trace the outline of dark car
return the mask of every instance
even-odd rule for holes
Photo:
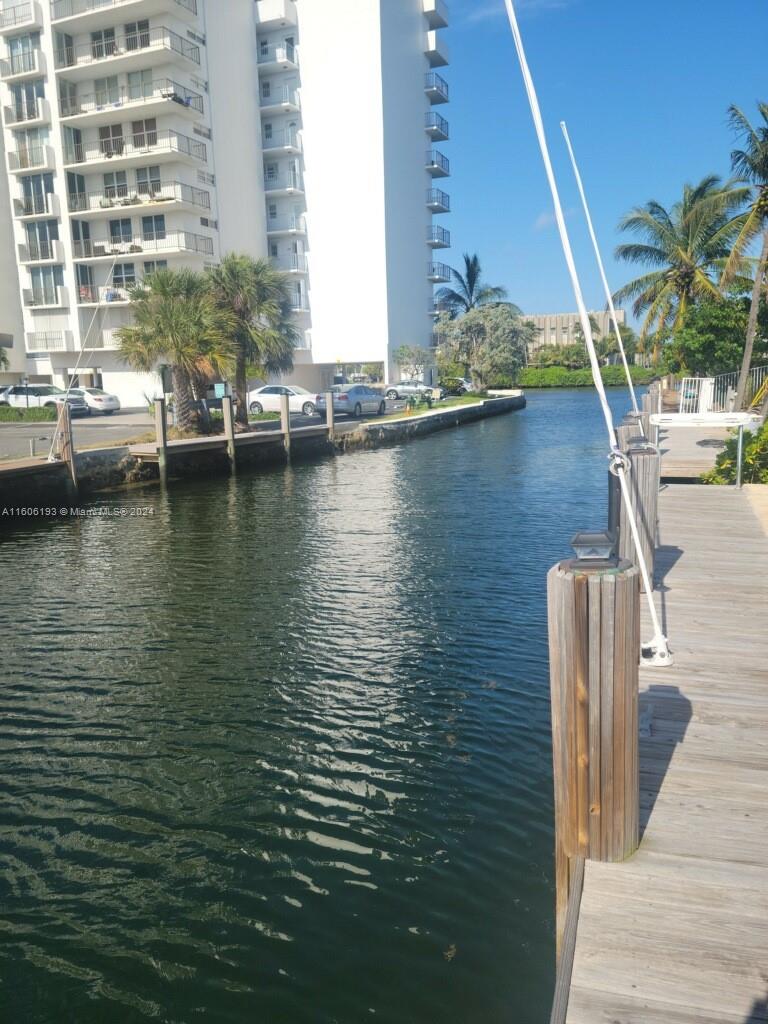
[[[440,380],[439,385],[448,395],[458,396],[462,396],[474,390],[473,384],[468,379],[457,377],[447,377]]]

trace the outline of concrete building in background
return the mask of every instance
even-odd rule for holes
[[[580,329],[579,313],[559,313],[557,314],[524,314],[524,320],[533,323],[538,330],[538,337],[536,341],[531,347],[532,352],[542,347],[556,345],[560,346],[579,343],[580,339],[576,334]],[[589,315],[594,319],[598,328],[597,337],[613,333],[611,317],[608,311],[590,311]],[[617,318],[620,325],[625,325],[626,320],[625,310],[617,309]]]
[[[125,405],[138,405],[158,390],[158,376],[133,373],[119,360],[115,330],[129,321],[128,287],[160,267],[205,269],[231,250],[269,257],[291,277],[293,304],[302,339],[292,380],[314,388],[329,384],[338,364],[381,362],[388,377],[397,372],[391,353],[400,345],[430,345],[432,286],[448,279],[449,271],[437,258],[450,236],[432,215],[449,211],[450,199],[438,186],[450,167],[438,147],[450,134],[439,107],[448,99],[448,86],[434,69],[448,62],[441,31],[448,19],[442,0],[209,0],[3,0],[0,10],[0,83],[6,175],[0,194],[0,298],[6,321],[0,333],[13,336],[12,375],[66,385],[77,369],[80,384],[96,384],[118,394]]]

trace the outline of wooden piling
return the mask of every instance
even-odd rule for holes
[[[66,462],[68,467],[70,480],[70,493],[74,498],[78,493],[78,482],[75,452],[72,429],[71,414],[69,402],[57,402],[58,416],[58,428],[60,439],[59,451],[62,461]]]
[[[160,479],[163,484],[167,483],[168,456],[166,402],[164,397],[154,399],[155,419],[155,429]]]
[[[281,430],[283,437],[283,443],[286,454],[287,461],[290,462],[291,458],[291,432],[290,415],[289,396],[283,393],[280,397]]]
[[[636,441],[628,447],[630,470],[627,479],[632,507],[640,536],[641,550],[646,563],[651,581],[653,581],[657,530],[658,498],[660,483],[660,457],[656,449]],[[622,501],[620,508],[617,555],[637,565],[637,556],[626,507]]]
[[[622,861],[636,851],[639,837],[638,713],[637,709],[640,644],[639,570],[625,560],[595,562],[572,560],[555,565],[548,574],[548,605],[556,844],[556,926],[559,951],[564,931],[573,864],[578,857],[602,861]]]
[[[230,464],[231,473],[236,473],[236,456],[235,433],[235,426],[232,400],[231,396],[224,396],[222,399],[222,409],[224,425],[224,431],[227,443],[227,452]]]
[[[328,436],[331,441],[333,439],[335,431],[335,414],[333,402],[333,393],[329,391],[325,393],[326,409],[326,422],[328,430]]]

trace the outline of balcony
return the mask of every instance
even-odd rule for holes
[[[257,5],[257,18],[259,31],[272,31],[297,24],[297,15],[294,0],[261,0]]]
[[[297,154],[301,152],[301,147],[297,131],[294,128],[282,131],[274,132],[270,136],[262,135],[262,146],[264,154],[268,156],[276,156],[282,154]]]
[[[154,161],[170,159],[190,162],[194,165],[208,161],[206,144],[172,131],[149,131],[128,136],[75,144],[65,152],[65,165],[76,167],[86,165],[92,171],[106,171],[114,167],[141,166],[150,159]]]
[[[428,280],[433,283],[449,283],[452,278],[451,269],[446,264],[430,262],[428,265]]]
[[[422,0],[424,13],[430,29],[435,29],[446,28],[449,23],[449,11],[447,5],[441,0]]]
[[[448,46],[440,33],[430,30],[427,34],[427,38],[425,54],[431,67],[447,66],[450,62]]]
[[[173,0],[173,4],[166,0],[51,0],[51,21],[55,23],[66,20],[68,24],[60,26],[61,30],[79,31],[83,28],[93,29],[101,27],[111,27],[117,19],[145,18],[168,13],[170,7],[174,17],[190,22],[194,21],[198,14],[198,0]],[[74,23],[70,19],[83,19],[83,26]]]
[[[44,53],[39,48],[31,51],[13,55],[0,61],[0,78],[9,83],[17,82],[28,78],[45,76],[47,67]]]
[[[303,182],[299,174],[285,174],[276,176],[265,177],[264,184],[265,194],[269,196],[290,195],[296,195],[303,194]]]
[[[95,239],[73,242],[73,258],[78,261],[104,261],[109,262],[116,256],[131,257],[139,254],[174,253],[190,253],[204,257],[212,257],[214,253],[213,238],[184,231],[170,231],[154,237],[145,238],[141,236]]]
[[[18,260],[19,264],[55,263],[61,264],[65,261],[62,242],[57,240],[43,241],[27,244],[19,244],[17,248],[18,254]]]
[[[110,190],[100,189],[85,193],[69,193],[68,198],[68,208],[71,213],[84,213],[114,217],[116,209],[127,212],[138,211],[145,212],[146,207],[165,207],[169,205],[195,213],[211,210],[210,192],[176,181],[162,181],[143,186],[141,190],[124,185],[114,186]]]
[[[114,123],[118,110],[132,116],[155,117],[175,113],[194,120],[205,113],[203,96],[167,78],[161,78],[139,89],[122,87],[78,96],[73,99],[62,97],[60,101],[60,116],[70,124],[85,122],[96,126]]]
[[[74,352],[73,334],[70,330],[63,331],[51,331],[31,332],[25,333],[25,349],[28,354],[55,352]]]
[[[32,103],[20,103],[4,107],[4,120],[7,127],[15,126],[32,127],[39,126],[50,123],[51,118],[49,101],[39,97]]]
[[[436,150],[432,150],[426,152],[425,162],[427,170],[433,178],[446,177],[450,175],[450,162],[443,154]]]
[[[118,334],[119,327],[111,329],[106,329],[89,342],[88,349],[120,350],[121,345]]]
[[[274,46],[260,45],[258,53],[258,62],[260,70],[267,72],[297,70],[298,62],[296,50],[293,45],[283,44]]]
[[[294,113],[300,110],[299,98],[297,90],[287,86],[272,88],[269,96],[261,95],[260,100],[261,114],[266,115],[281,113]]]
[[[98,287],[94,286],[80,285],[78,289],[78,305],[85,306],[118,305],[127,305],[130,301],[130,295],[126,288],[111,286]]]
[[[184,67],[200,65],[200,48],[166,27],[157,27],[115,36],[114,40],[98,41],[60,48],[55,53],[55,66],[57,70],[66,69],[68,82],[93,78],[95,68],[100,68],[105,62],[109,62],[110,74],[147,69],[159,64],[165,65],[170,61],[181,63]]]
[[[449,138],[449,125],[448,121],[436,112],[427,112],[425,115],[425,129],[430,138],[434,141],[447,141]]]
[[[429,189],[427,192],[427,207],[434,213],[446,213],[450,212],[450,198],[448,194],[438,189]]]
[[[430,225],[427,229],[427,243],[432,249],[445,248],[451,247],[451,239],[450,232],[446,229],[439,225]]]
[[[25,29],[40,29],[43,25],[42,13],[40,5],[36,0],[28,0],[28,2],[18,3],[12,6],[8,4],[3,4],[3,8],[0,12],[0,34],[6,34]]]
[[[55,166],[54,149],[49,145],[34,145],[21,150],[8,152],[8,164],[10,173],[25,173],[31,171],[53,170]]]
[[[293,253],[283,257],[273,257],[271,261],[274,268],[279,271],[289,274],[302,274],[307,273],[307,259],[305,254]]]
[[[57,309],[69,307],[69,297],[67,288],[63,286],[53,286],[49,288],[23,289],[23,304],[25,308],[34,309]]]
[[[436,105],[449,102],[449,88],[447,82],[438,74],[434,72],[428,72],[425,77],[425,91],[432,105]]]
[[[24,220],[32,220],[41,218],[56,219],[60,218],[60,204],[58,196],[53,193],[47,193],[13,199],[15,217]]]
[[[303,217],[291,217],[285,218],[273,218],[268,220],[267,225],[267,235],[276,237],[281,236],[306,235],[306,225]]]

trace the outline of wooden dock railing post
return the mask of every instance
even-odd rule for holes
[[[158,463],[161,483],[166,485],[167,481],[168,458],[167,457],[167,427],[166,404],[165,397],[154,399],[156,441],[158,453]]]
[[[236,473],[236,457],[235,428],[233,406],[231,395],[222,397],[222,409],[224,425],[224,431],[227,443],[227,452],[230,464],[231,473]]]
[[[579,538],[604,537],[602,553],[610,552],[610,543],[604,535],[577,535],[573,543],[581,557],[557,564],[548,573],[548,605],[556,847],[556,926],[559,951],[563,935],[571,883],[572,866],[577,857],[601,861],[622,861],[636,851],[639,839],[638,692],[640,649],[639,569],[615,557],[586,557]]]
[[[283,393],[280,397],[281,430],[283,437],[283,442],[286,454],[287,461],[291,462],[291,432],[290,415],[289,396]]]
[[[71,413],[68,401],[57,402],[60,442],[60,453],[62,461],[66,462],[68,467],[70,480],[69,489],[74,498],[78,493],[78,482],[75,453],[72,429]]]
[[[335,412],[333,402],[333,392],[325,392],[326,410],[326,421],[329,440],[333,440],[335,432]]]

